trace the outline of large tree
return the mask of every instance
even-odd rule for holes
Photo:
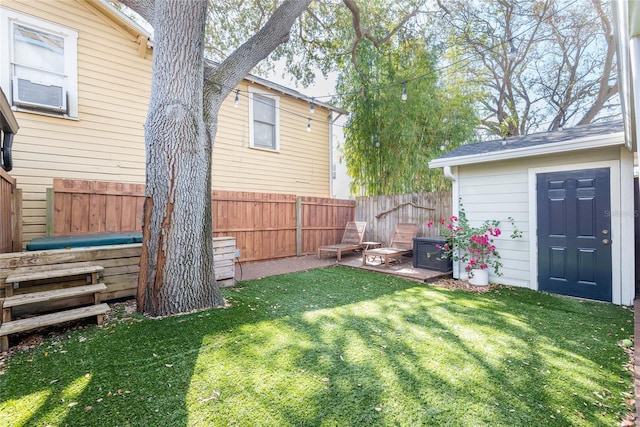
[[[138,310],[153,315],[167,315],[205,307],[220,306],[224,302],[215,283],[212,242],[211,185],[212,152],[218,124],[218,112],[223,101],[250,71],[279,46],[289,40],[292,26],[297,21],[298,40],[304,39],[302,20],[315,24],[314,31],[328,28],[316,13],[324,13],[332,17],[335,4],[320,2],[317,8],[302,18],[313,0],[285,0],[279,3],[258,0],[254,2],[199,0],[118,0],[146,20],[154,29],[153,71],[149,111],[145,128],[147,159],[146,188],[143,218],[143,242],[138,289]],[[402,25],[424,0],[406,0],[402,2],[381,2],[393,11],[385,23],[395,20],[395,24],[382,26],[375,30],[360,27],[360,9],[354,0],[342,0],[352,19],[353,45],[364,39],[385,41],[386,36]],[[219,38],[225,42],[209,50],[206,41],[214,41],[217,33],[238,35]],[[323,41],[315,34],[309,44],[320,43],[325,52],[331,52],[329,38]],[[206,61],[206,57],[218,59],[216,64]],[[344,36],[337,43],[344,46]],[[249,3],[257,7],[252,12]],[[308,73],[303,80],[311,78]]]
[[[214,67],[205,62],[204,39],[208,0],[121,0],[140,15],[154,28],[154,52],[150,104],[145,130],[147,158],[146,186],[143,219],[143,242],[138,289],[138,310],[153,315],[164,315],[224,304],[215,282],[212,241],[211,189],[211,171],[213,144],[218,126],[218,111],[225,98],[253,67],[288,38],[291,25],[307,8],[312,0],[285,0],[257,32]]]
[[[407,25],[415,25],[415,18],[419,18],[430,0],[325,0],[311,3],[306,12],[297,18],[292,26],[293,37],[285,44],[281,45],[253,71],[261,73],[271,69],[276,61],[285,62],[287,74],[303,85],[312,83],[317,73],[326,74],[330,72],[340,70],[356,61],[355,52],[359,44],[366,41],[380,47],[389,43],[391,39]],[[243,40],[262,26],[277,6],[278,1],[268,0],[228,0],[223,2],[216,2],[216,7],[211,9],[209,16],[209,26],[206,37],[208,58],[221,62]]]
[[[614,66],[615,50],[610,15],[601,0],[580,0],[559,2],[552,0],[525,1],[509,0],[482,1],[478,0],[439,0],[442,26],[450,30],[446,42],[450,48],[449,65],[481,85],[484,90],[484,96],[478,107],[482,115],[482,125],[489,134],[502,137],[526,134],[532,130],[554,130],[560,127],[589,123],[599,116],[608,115],[607,110],[618,91]]]

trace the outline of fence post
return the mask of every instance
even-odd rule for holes
[[[49,238],[49,236],[54,236],[54,222],[55,214],[54,207],[55,209],[54,198],[55,194],[53,188],[50,187],[46,189],[46,234]]]
[[[22,251],[22,190],[16,187],[13,189],[12,212],[12,252],[18,252]]]
[[[302,256],[303,241],[302,240],[302,223],[303,225],[302,216],[302,199],[299,195],[296,198],[296,256]]]

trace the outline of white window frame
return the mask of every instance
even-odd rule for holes
[[[279,103],[279,96],[269,92],[252,87],[248,87],[249,97],[249,123],[250,145],[251,148],[273,152],[280,152],[280,123],[279,110],[280,112]],[[253,114],[254,94],[256,94],[274,99],[275,119],[275,135],[274,148],[269,148],[255,145],[254,136],[254,116]]]
[[[78,85],[77,46],[78,32],[72,29],[11,10],[0,7],[0,51],[8,53],[0,56],[0,85],[8,97],[14,111],[18,111],[57,117],[78,119]],[[25,106],[18,106],[13,104],[13,69],[12,65],[13,55],[13,23],[55,35],[64,39],[64,86],[66,90],[67,102],[67,113],[58,113]]]

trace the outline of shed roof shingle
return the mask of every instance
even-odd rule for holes
[[[544,132],[527,135],[495,140],[465,144],[441,156],[437,160],[505,151],[539,146],[556,143],[619,133],[624,131],[622,119],[617,121],[603,122],[579,126],[551,132]]]

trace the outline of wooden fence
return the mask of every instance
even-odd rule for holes
[[[22,201],[21,190],[17,188],[15,179],[6,172],[0,168],[0,253],[7,253],[20,251],[22,246],[21,237],[21,227],[22,223],[21,214],[22,211],[21,206]]]
[[[236,246],[240,251],[240,260],[249,261],[296,256],[296,196],[288,194],[274,194],[224,191],[213,191],[212,198],[212,207],[214,236],[232,236],[236,238]]]
[[[334,244],[340,242],[344,233],[346,223],[355,219],[355,202],[350,200],[308,197],[299,197],[298,220],[298,226],[301,231],[298,236],[301,240],[298,245],[302,252],[297,255],[305,254],[316,253],[318,246]]]
[[[121,183],[115,182],[54,179],[53,188],[47,189],[47,234],[51,236],[59,236],[106,232],[128,232],[141,230],[142,210],[144,199],[144,184]]]
[[[424,193],[397,195],[362,197],[356,198],[356,221],[367,221],[367,228],[365,234],[365,240],[383,242],[388,245],[397,223],[417,223],[419,226],[417,235],[425,237],[438,235],[437,227],[431,229],[427,227],[429,221],[438,221],[443,218],[449,218],[452,212],[451,205],[451,195],[450,192]]]
[[[355,212],[355,203],[350,200],[308,197],[298,197],[288,194],[248,193],[215,190],[213,194],[214,236],[234,236],[241,255],[241,259],[250,261],[294,256],[315,253],[320,245],[336,243],[340,241],[346,223],[353,220]]]
[[[436,228],[429,229],[426,225],[430,221],[438,221],[451,215],[451,195],[447,192],[365,197],[358,197],[356,201],[335,199],[297,196],[290,194],[255,193],[214,190],[212,194],[212,206],[214,237],[235,237],[241,261],[255,261],[315,253],[318,246],[340,242],[346,221],[356,220],[368,222],[364,240],[389,243],[396,223],[411,222],[419,224],[418,236],[434,236],[438,234]],[[123,183],[56,179],[48,197],[48,227],[50,235],[67,235],[103,232],[140,231],[144,196],[144,185]]]
[[[309,197],[299,197],[289,194],[277,194],[238,192],[214,190],[212,194],[212,208],[214,237],[235,237],[241,261],[255,261],[315,253],[319,245],[332,244],[340,241],[346,222],[355,219],[355,201]],[[144,185],[123,183],[56,179],[48,194],[47,222],[48,234],[56,236],[103,232],[140,231],[144,196]]]

